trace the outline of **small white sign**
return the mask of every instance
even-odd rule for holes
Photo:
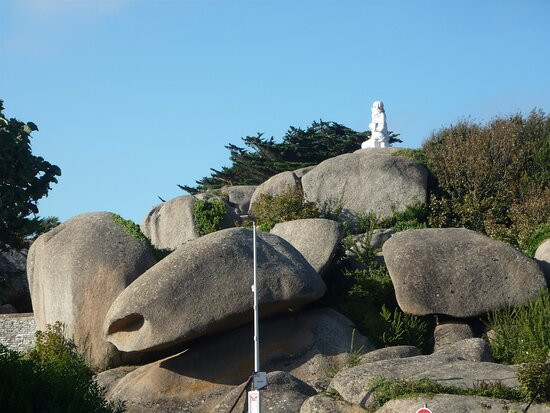
[[[260,393],[258,390],[248,391],[248,413],[260,413]]]

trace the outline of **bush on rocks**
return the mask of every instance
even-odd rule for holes
[[[196,227],[201,236],[220,230],[222,228],[222,224],[228,212],[226,204],[222,201],[215,198],[202,200],[198,198],[193,207],[193,215]]]
[[[32,412],[47,412],[118,413],[124,411],[124,405],[120,403],[112,403],[104,400],[104,391],[96,382],[93,376],[93,372],[86,366],[83,356],[79,354],[73,342],[64,337],[62,324],[57,322],[54,326],[49,325],[45,332],[36,332],[36,346],[27,354],[18,353],[0,345],[0,403],[3,411]]]

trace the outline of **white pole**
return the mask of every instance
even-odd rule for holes
[[[254,299],[253,309],[254,311],[254,373],[260,372],[259,347],[259,314],[258,295],[257,272],[256,242],[256,224],[253,220],[253,253],[254,275],[253,285]]]

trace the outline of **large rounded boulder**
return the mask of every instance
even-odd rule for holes
[[[103,369],[108,366],[114,366],[125,362],[120,352],[110,343],[105,340],[102,329],[105,316],[112,303],[121,292],[145,271],[156,263],[149,246],[128,234],[120,225],[115,222],[113,214],[103,212],[78,215],[39,237],[31,246],[27,262],[28,277],[37,329],[45,330],[47,324],[53,324],[57,321],[64,323],[68,334],[95,368]]]
[[[385,218],[393,215],[394,211],[402,211],[409,205],[426,202],[427,194],[427,171],[425,167],[416,161],[402,157],[390,155],[390,152],[364,149],[360,151],[341,155],[324,161],[303,177],[301,183],[307,200],[323,204],[339,203],[343,208],[344,212],[350,214],[360,214],[374,212],[379,218]]]
[[[188,243],[176,250],[144,274],[124,291],[114,302],[106,318],[105,331],[108,340],[121,350],[129,352],[154,350],[167,347],[205,335],[230,329],[244,324],[252,320],[253,245],[252,231],[242,228],[234,228],[215,232]],[[319,276],[298,251],[283,239],[274,235],[260,233],[257,240],[258,290],[261,316],[265,316],[286,311],[316,300],[324,294],[326,286]]]
[[[441,228],[403,231],[394,235],[383,245],[383,253],[395,290],[398,303],[404,312],[417,315],[442,314],[460,318],[479,316],[491,311],[511,305],[521,305],[534,298],[540,289],[546,287],[545,277],[535,261],[527,257],[509,245],[473,231],[461,228]]]
[[[326,219],[316,218],[289,221],[276,224],[270,232],[286,240],[297,249],[318,273],[323,274],[330,265],[341,240],[342,234],[342,227],[338,222]]]

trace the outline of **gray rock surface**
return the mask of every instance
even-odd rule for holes
[[[418,356],[422,354],[418,348],[413,346],[402,345],[400,346],[395,346],[378,349],[371,352],[367,353],[361,357],[361,363],[369,363],[377,361]]]
[[[323,394],[319,394],[309,398],[303,403],[299,412],[302,413],[365,413],[364,409],[356,405],[353,405],[347,402],[339,400],[335,400]]]
[[[427,378],[444,384],[466,388],[473,387],[482,381],[491,382],[499,381],[506,386],[518,388],[516,367],[492,363],[468,361],[454,356],[436,355],[438,356],[419,356],[406,358],[386,360],[370,363],[363,363],[357,366],[340,371],[331,381],[330,386],[337,390],[346,401],[367,408],[375,407],[372,393],[368,391],[373,379],[380,377],[391,379],[399,379],[416,380]]]
[[[443,412],[448,413],[462,413],[479,412],[502,413],[523,412],[527,405],[526,403],[520,403],[485,397],[440,394],[429,396],[420,396],[416,397],[392,400],[387,403],[375,412],[379,413],[395,413],[414,412],[425,405],[435,413]],[[533,404],[529,408],[529,413],[549,413],[550,409],[549,405]]]
[[[144,219],[140,226],[143,233],[150,239],[152,244],[157,248],[174,250],[185,242],[198,238],[199,234],[195,227],[193,215],[193,207],[196,201],[195,197],[191,195],[187,195],[177,197],[154,207]]]
[[[470,230],[459,228],[408,230],[395,234],[383,245],[383,253],[395,290],[398,303],[404,312],[417,315],[434,314],[443,314],[459,318],[474,317],[510,305],[521,305],[535,297],[540,289],[546,287],[544,275],[534,260],[527,257],[509,245]]]
[[[244,382],[253,370],[253,355],[251,343],[253,327],[249,324],[237,329],[191,342],[187,350],[177,355],[140,367],[117,382],[108,395],[112,399],[128,400],[129,412],[149,408],[153,411],[182,411],[210,413],[227,393]],[[262,370],[269,371],[283,370],[314,387],[346,364],[351,343],[352,329],[350,320],[331,309],[319,309],[260,322],[261,335],[260,357]],[[355,344],[369,350],[373,348],[365,337],[355,334]]]
[[[535,259],[538,263],[545,275],[548,284],[550,285],[550,239],[546,239],[542,244],[540,244],[535,253]]]
[[[113,221],[112,213],[98,212],[78,215],[39,237],[30,248],[27,264],[29,283],[37,329],[45,330],[47,325],[60,321],[65,324],[68,336],[73,339],[80,350],[95,368],[102,369],[108,366],[115,366],[126,361],[120,352],[104,338],[102,328],[106,313],[114,300],[127,286],[156,262],[148,246],[125,232],[122,228]]]
[[[14,306],[18,312],[31,312],[32,310],[29,287],[27,277],[26,270],[27,250],[19,251],[11,249],[7,251],[0,251],[0,278],[9,280],[10,288],[5,295],[3,300],[0,300],[0,304],[10,304]]]
[[[252,294],[250,288],[253,277],[252,231],[241,227],[214,232],[186,244],[173,252],[144,274],[119,295],[107,314],[104,330],[108,340],[120,350],[128,352],[155,350],[168,347],[205,335],[223,331],[245,324],[252,320]],[[300,307],[323,296],[326,286],[320,277],[296,249],[283,239],[271,234],[259,233],[257,243],[257,253],[260,311],[262,317]]]
[[[251,199],[253,194],[257,187],[258,186],[252,185],[240,185],[236,186],[223,187],[220,191],[228,196],[228,200],[231,206],[237,207],[240,214],[247,214],[249,209]]]
[[[301,189],[301,180],[305,175],[315,168],[315,166],[303,168],[293,171],[286,171],[273,176],[258,186],[251,197],[250,206],[250,212],[255,202],[257,202],[262,194],[274,195],[278,195],[289,190],[293,190],[297,188]]]
[[[118,382],[118,381],[131,372],[138,368],[138,366],[122,366],[101,372],[95,376],[96,382],[103,388],[104,388],[106,393],[110,391]]]
[[[14,314],[0,314],[0,343],[10,349],[20,352],[25,352],[31,349],[35,343],[35,336],[36,328],[34,318],[32,313],[18,313]]]
[[[310,386],[286,372],[280,371],[274,371],[267,374],[268,387],[261,391],[260,406],[262,411],[273,413],[280,413],[299,412],[302,405],[306,399],[316,394],[316,391]],[[245,406],[246,392],[239,398],[243,386],[239,386],[229,392],[219,404],[214,408],[213,412],[224,413],[230,413],[233,404],[238,399],[234,412],[243,412]]]
[[[480,338],[469,338],[457,342],[433,353],[432,357],[455,357],[463,360],[483,362],[494,362],[489,344],[484,340]]]
[[[297,249],[319,274],[323,274],[330,265],[341,240],[342,234],[342,227],[338,222],[326,219],[316,218],[310,219],[303,219],[285,222],[276,224],[270,232],[284,239]]]
[[[447,322],[436,326],[434,332],[434,351],[440,350],[459,341],[475,337],[474,333],[470,325],[464,322],[454,321],[456,322]]]
[[[342,204],[345,214],[363,214],[371,211],[381,218],[385,218],[393,215],[392,207],[399,211],[404,210],[406,206],[420,202],[426,202],[427,192],[427,170],[418,162],[408,159],[387,154],[382,151],[374,151],[367,150],[341,155],[324,161],[302,178],[302,185],[306,199],[322,204],[338,202]]]

